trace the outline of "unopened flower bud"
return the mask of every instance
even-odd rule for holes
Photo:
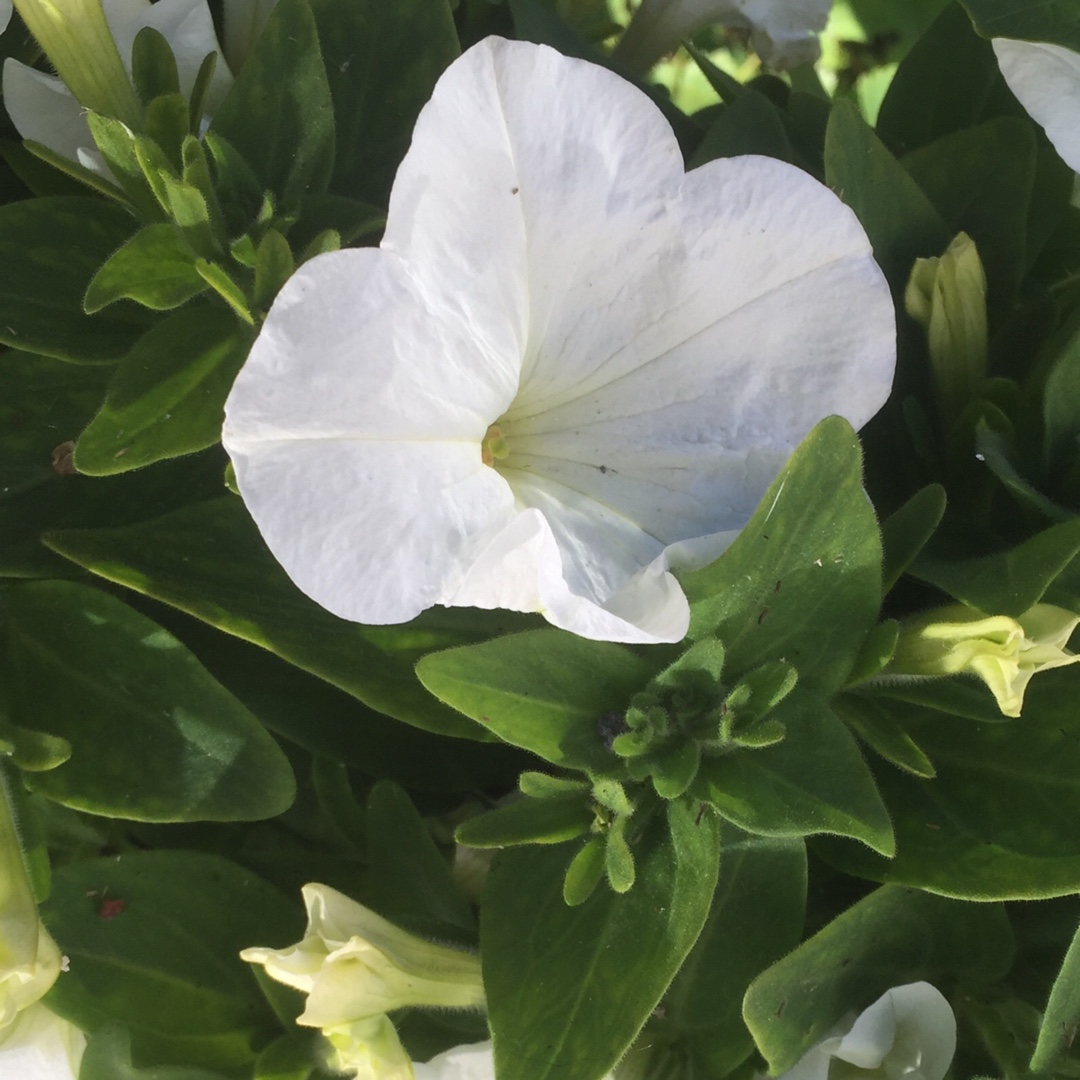
[[[956,236],[942,256],[916,260],[905,290],[905,309],[927,332],[931,369],[935,390],[943,418],[950,424],[977,395],[986,375],[987,351],[986,278],[976,245],[965,232]]]
[[[1020,717],[1026,685],[1037,672],[1077,662],[1080,657],[1064,648],[1080,620],[1080,615],[1048,604],[1038,604],[1016,619],[1004,616],[991,616],[960,604],[930,611],[903,624],[894,655],[882,675],[932,677],[965,673],[981,677],[994,695],[1000,710],[1005,716]]]

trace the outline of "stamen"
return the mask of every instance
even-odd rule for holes
[[[494,467],[496,461],[506,459],[509,455],[509,448],[499,424],[491,424],[486,432],[481,444],[481,452],[482,462],[486,465]]]

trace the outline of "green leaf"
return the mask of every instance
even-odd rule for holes
[[[55,871],[52,895],[42,909],[43,920],[72,964],[49,994],[48,1006],[88,1032],[117,1022],[130,1030],[134,1056],[147,1064],[172,1063],[231,1072],[252,1066],[257,1050],[278,1027],[248,968],[237,956],[241,948],[254,945],[280,947],[299,939],[303,920],[299,905],[245,869],[217,856],[183,851],[145,851],[68,864]]]
[[[79,1080],[225,1080],[220,1073],[208,1071],[204,1069],[168,1065],[144,1069],[136,1068],[131,1058],[131,1036],[124,1028],[107,1024],[94,1032],[87,1044],[79,1070]]]
[[[883,591],[887,594],[922,550],[939,525],[946,507],[946,491],[940,484],[932,484],[921,489],[883,522],[881,528],[884,551],[883,574]]]
[[[971,17],[979,33],[985,37],[1004,37],[1056,43],[1080,52],[1080,12],[1072,0],[961,0]]]
[[[634,692],[643,689],[656,670],[630,650],[618,644],[585,640],[555,629],[542,629],[430,655],[417,664],[417,675],[423,685],[440,700],[477,721],[505,741],[532,752],[557,765],[601,772],[617,760],[605,746],[599,723],[604,714],[624,712]]]
[[[228,141],[250,167],[262,186],[278,195],[286,207],[293,207],[305,192],[325,190],[331,175],[335,150],[334,109],[311,9],[305,0],[283,0],[275,8],[232,87],[214,115],[211,130]],[[352,38],[348,47],[355,48],[358,40]]]
[[[849,1012],[861,1012],[891,987],[922,979],[933,982],[955,974],[988,981],[1004,976],[1012,960],[1012,936],[1004,909],[999,905],[962,904],[903,888],[883,887],[864,898],[754,980],[744,1001],[744,1017],[773,1075],[792,1067],[800,1057]]]
[[[467,610],[431,611],[402,627],[372,627],[348,622],[326,612],[297,589],[273,559],[240,500],[231,495],[126,529],[52,533],[49,547],[90,571],[174,606],[228,632],[260,646],[348,692],[375,709],[430,731],[468,738],[482,737],[482,730],[432,699],[415,678],[415,661],[428,652],[476,640],[521,624],[513,614],[479,615]]]
[[[944,559],[927,550],[914,561],[909,573],[936,586],[955,598],[988,614],[1016,617],[1023,614],[1041,599],[1054,580],[1080,552],[1080,519],[1053,525],[1012,549],[992,555],[967,559]]]
[[[135,89],[142,104],[146,106],[161,95],[180,94],[180,84],[175,57],[168,42],[161,32],[150,26],[145,26],[135,35],[131,58],[131,74]]]
[[[476,923],[470,905],[455,883],[446,860],[436,847],[432,837],[408,795],[398,785],[381,780],[372,788],[367,805],[367,842],[369,877],[369,902],[375,910],[391,921],[413,932],[427,937],[450,938],[471,943],[475,941]]]
[[[705,758],[692,791],[715,807],[721,815],[743,830],[764,836],[794,837],[826,832],[859,839],[883,855],[892,856],[895,846],[889,817],[869,770],[849,732],[823,700],[796,687],[770,714],[770,719],[783,723],[787,732],[782,742],[759,750],[740,750],[719,757]]]
[[[948,3],[929,28],[914,44],[899,66],[881,105],[876,124],[877,134],[894,153],[901,156],[951,134],[973,126],[986,118],[987,107],[1003,82],[993,50],[989,43],[973,32],[970,20],[959,5]]]
[[[255,321],[249,309],[247,298],[242,290],[233,279],[221,266],[200,258],[195,261],[195,268],[200,277],[216,291],[228,304],[233,311],[244,323],[253,326]]]
[[[181,643],[156,624],[100,590],[64,581],[15,585],[3,595],[8,615],[8,675],[13,723],[68,739],[72,748],[71,759],[56,768],[29,776],[29,787],[64,805],[104,815],[145,821],[252,820],[275,816],[289,807],[296,792],[290,766],[276,744],[246,709],[213,680]]]
[[[801,939],[807,887],[806,853],[802,841],[756,838],[725,825],[722,835],[722,866],[709,917],[698,940],[664,997],[664,1019],[658,1030],[684,1050],[693,1064],[695,1076],[720,1077],[728,1074],[752,1053],[754,1043],[742,1017],[742,999],[753,978],[796,946]]]
[[[95,198],[55,197],[12,203],[0,208],[0,343],[64,360],[86,363],[113,362],[126,353],[148,324],[150,316],[136,308],[124,307],[92,318],[83,313],[82,301],[90,280],[115,251],[130,238],[137,225],[132,217],[118,205]]]
[[[143,227],[104,263],[89,283],[84,300],[84,311],[93,315],[108,305],[122,298],[129,298],[151,309],[160,311],[175,308],[207,289],[207,284],[194,268],[195,255],[173,224],[159,223]]]
[[[1027,249],[1027,221],[1036,172],[1037,147],[1033,125],[1025,119],[1002,117],[981,125],[949,134],[907,155],[902,162],[944,220],[952,235],[964,230],[975,241],[987,276],[989,309],[1005,310],[1015,299],[1024,271]]]
[[[940,255],[952,238],[952,234],[933,205],[914,180],[860,117],[852,104],[841,101],[834,106],[826,136],[825,153],[826,182],[857,215],[873,246],[874,256],[884,272],[895,295],[902,295],[915,258]]]
[[[579,793],[575,795],[539,799],[525,798],[468,820],[456,829],[455,838],[458,843],[474,848],[496,848],[535,843],[556,844],[584,835],[593,823],[594,816],[584,795]]]
[[[1051,1072],[1058,1061],[1070,1049],[1080,1024],[1080,929],[1072,939],[1052,988],[1043,1016],[1036,1047],[1031,1059],[1030,1068],[1035,1073]]]
[[[848,686],[856,685],[880,673],[892,658],[899,638],[899,624],[897,620],[887,620],[873,627],[864,640],[849,677]]]
[[[279,290],[293,273],[294,263],[289,243],[280,232],[271,228],[260,241],[256,255],[253,300],[255,307],[264,309],[268,308]]]
[[[1080,816],[1080,721],[1076,709],[1076,678],[1072,668],[1038,673],[1026,690],[1023,720],[989,724],[951,718],[936,710],[875,698],[877,704],[891,713],[936,766],[937,778],[923,781],[886,766],[876,769],[878,784],[893,819],[897,842],[896,858],[887,861],[847,844],[824,840],[816,843],[832,862],[853,873],[964,899],[1041,899],[1080,891],[1080,838],[1074,825]]]
[[[323,52],[336,126],[336,152],[331,189],[337,194],[385,206],[394,175],[407,148],[420,109],[429,99],[437,79],[460,52],[449,2],[443,0],[314,0],[311,4]]]
[[[74,463],[81,473],[100,476],[123,472],[169,458],[202,450],[219,442],[225,399],[248,351],[252,335],[226,310],[201,304],[179,311],[150,330],[119,365],[101,410],[77,440]]]
[[[831,703],[838,716],[847,724],[864,743],[894,765],[921,778],[930,779],[936,775],[933,764],[919,746],[904,729],[893,714],[870,698],[856,694],[842,694],[834,698]]]
[[[777,107],[763,93],[747,92],[723,107],[707,130],[690,163],[690,167],[696,167],[711,160],[751,153],[767,155],[791,163],[796,156]]]
[[[121,121],[89,111],[85,115],[93,138],[107,165],[136,210],[140,220],[146,222],[160,221],[164,216],[138,159],[135,134]]]
[[[1074,319],[1050,366],[1042,397],[1042,414],[1044,434],[1043,454],[1046,468],[1059,470],[1075,458],[1080,440],[1080,322]]]
[[[636,883],[628,893],[618,896],[602,885],[581,905],[567,908],[561,892],[568,852],[562,847],[532,847],[505,852],[496,859],[487,882],[481,914],[481,950],[495,1050],[496,1077],[517,1080],[599,1080],[614,1066],[649,1016],[695,942],[707,916],[717,877],[719,840],[716,818],[682,802],[671,802],[656,816],[635,847]]]
[[[753,517],[730,548],[710,566],[681,579],[691,604],[690,640],[717,635],[726,648],[726,671],[734,679],[767,661],[783,657],[798,669],[800,686],[830,692],[843,685],[866,634],[876,622],[881,599],[881,544],[874,512],[862,488],[861,454],[857,437],[847,422],[836,416],[823,421],[809,434],[767,491]]]

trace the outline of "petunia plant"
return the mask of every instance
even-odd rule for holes
[[[643,0],[18,0],[0,13],[0,868],[0,1076],[24,1080],[851,1080],[855,1077],[1022,1080],[1080,1075],[1080,713],[1080,216],[1076,196],[1080,29],[1074,0],[850,0]],[[691,73],[702,97],[666,89],[673,69]]]

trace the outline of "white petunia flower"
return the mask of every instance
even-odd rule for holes
[[[943,1080],[954,1055],[956,1046],[956,1022],[951,1008],[942,994],[928,982],[917,982],[890,989],[856,1018],[813,1048],[791,1069],[780,1075],[776,1080],[854,1080],[858,1077],[867,1080]]]
[[[228,399],[223,436],[245,501],[273,553],[301,589],[340,617],[376,624],[405,622],[435,604],[541,612],[551,623],[586,637],[633,642],[678,641],[688,628],[688,602],[667,566],[691,546],[700,565],[730,543],[796,445],[824,415],[839,413],[861,427],[889,394],[895,359],[894,318],[889,292],[857,219],[829,190],[795,167],[760,156],[715,161],[687,174],[668,122],[644,94],[608,70],[533,44],[490,38],[469,50],[444,73],[422,115],[394,185],[382,246],[327,254],[306,263],[282,289]]]
[[[1041,125],[1061,157],[1075,171],[1080,171],[1080,54],[1057,44],[998,38],[993,40],[993,46],[1002,72],[1010,88],[1030,115]]]
[[[6,29],[13,13],[13,5],[12,0],[0,0],[0,34]]]
[[[14,1080],[76,1080],[86,1042],[86,1035],[72,1024],[53,1013],[43,1004],[38,1003],[22,1011],[14,1023],[0,1030],[0,1076]]]
[[[643,0],[612,56],[616,66],[631,73],[643,73],[689,37],[706,26],[717,23],[750,31],[753,46],[763,61],[773,68],[788,69],[817,59],[820,54],[818,35],[825,27],[833,0]]]
[[[152,27],[163,35],[175,54],[181,92],[189,97],[201,64],[210,52],[220,54],[204,102],[204,116],[211,117],[232,84],[232,76],[222,58],[207,0],[78,0],[54,5],[66,15],[61,21],[42,17],[40,30],[33,17],[49,0],[20,0],[20,9],[58,69],[72,83],[81,66],[92,69],[97,62],[105,70],[98,82],[117,83],[123,76],[109,73],[105,56],[77,55],[81,23],[94,24],[103,8],[107,29],[127,77],[131,76],[132,50],[135,38],[144,27]],[[3,66],[3,94],[5,105],[20,135],[104,176],[111,175],[94,143],[85,115],[86,107],[106,112],[128,122],[130,118],[96,100],[80,100],[78,85],[72,90],[63,78],[45,74],[9,58]],[[113,86],[113,98],[134,97],[130,87]],[[66,39],[74,38],[75,58],[64,61]],[[58,37],[55,50],[46,36],[54,32]]]

